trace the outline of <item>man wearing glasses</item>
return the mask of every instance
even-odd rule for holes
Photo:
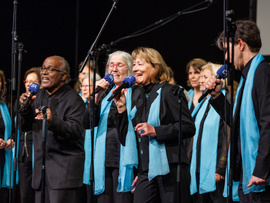
[[[44,156],[42,148],[42,134],[43,118],[46,110],[47,116],[48,126],[47,131],[46,149],[45,187],[45,202],[56,203],[68,202],[72,203],[76,203],[78,198],[76,198],[77,188],[81,186],[83,181],[84,148],[83,143],[84,143],[82,121],[82,116],[85,110],[85,106],[79,95],[71,88],[67,84],[70,78],[69,72],[70,68],[68,62],[63,58],[59,56],[52,56],[45,59],[40,71],[42,88],[36,95],[32,97],[28,105],[21,112],[19,118],[19,126],[23,131],[33,128],[34,154],[34,166],[33,171],[32,186],[35,190],[35,202],[41,202],[43,193],[41,189],[42,187],[42,160]],[[30,95],[30,93],[23,93],[20,98],[21,105]],[[42,113],[39,109],[41,106],[47,109]]]

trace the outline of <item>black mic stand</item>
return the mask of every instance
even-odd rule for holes
[[[13,2],[13,15],[12,36],[12,43],[11,64],[11,87],[10,94],[11,100],[10,98],[11,108],[10,113],[11,115],[11,132],[14,132],[14,138],[15,146],[14,144],[15,149],[15,153],[14,160],[11,152],[10,163],[12,163],[12,158],[13,160],[13,170],[14,171],[10,171],[10,174],[13,172],[13,182],[11,180],[12,174],[10,177],[9,199],[9,203],[13,202],[14,203],[16,202],[16,181],[17,159],[17,142],[18,142],[17,138],[18,120],[16,115],[15,125],[12,124],[13,122],[14,115],[13,104],[13,93],[17,90],[17,98],[19,98],[20,91],[21,71],[22,57],[23,45],[22,43],[18,43],[17,28],[17,8],[18,2],[19,1],[15,0]],[[18,79],[17,88],[16,87],[16,68],[18,68]],[[16,109],[16,113],[20,112],[19,111],[19,107],[17,104]],[[15,126],[15,130],[14,131],[12,130],[13,126]],[[13,193],[11,194],[12,189],[11,184],[13,188]],[[11,183],[11,182],[13,183],[13,185]]]
[[[181,122],[182,118],[182,103],[184,99],[185,101],[184,88],[178,88],[174,94],[179,96],[178,100],[179,106],[179,124],[178,141],[178,157],[177,174],[177,202],[180,203],[181,203],[181,156],[182,138],[182,126]]]
[[[223,42],[227,44],[227,49],[223,51],[226,52],[227,50],[227,61],[224,62],[227,64],[228,72],[228,79],[231,85],[231,95],[230,116],[230,146],[230,162],[228,188],[228,195],[227,202],[233,202],[233,186],[234,166],[234,162],[236,151],[235,147],[236,135],[234,135],[235,130],[234,132],[233,114],[234,98],[233,99],[234,81],[234,47],[235,41],[234,43],[235,31],[236,27],[232,23],[232,17],[234,13],[234,11],[232,10],[228,10],[229,6],[229,0],[224,0],[224,39],[228,40]],[[225,118],[226,118],[225,122],[228,123],[226,113],[227,113],[226,106],[226,104],[224,109],[225,113]],[[232,49],[230,51],[230,42],[231,44]]]
[[[94,89],[96,81],[96,59],[98,58],[99,52],[94,50],[96,46],[97,42],[101,35],[111,15],[113,10],[116,9],[117,0],[113,0],[114,2],[97,36],[95,40],[89,50],[86,57],[85,57],[84,61],[81,66],[79,72],[83,72],[82,71],[84,67],[88,59],[89,61],[89,69],[90,67],[90,62],[89,58],[93,60],[93,75],[94,73],[93,80],[93,90],[92,105],[89,107],[92,108],[93,113],[89,115],[91,117],[92,115],[92,119],[90,118],[89,117],[91,129],[91,156],[90,175],[90,187],[91,195],[90,193],[91,198],[91,202],[94,202],[94,185],[93,187],[94,181],[94,135],[95,115],[95,91]],[[90,87],[89,89],[89,98],[90,96]],[[89,79],[89,83],[90,85],[90,81]]]
[[[41,203],[45,203],[45,194],[46,176],[46,144],[47,140],[48,126],[47,116],[46,109],[49,107],[45,106],[40,106],[42,107],[39,107],[40,112],[42,112],[44,116],[43,118],[42,129],[42,150],[43,154],[42,155],[42,177],[41,184],[42,182],[41,189]]]

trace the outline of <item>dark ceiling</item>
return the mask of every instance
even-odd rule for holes
[[[162,55],[167,63],[174,71],[176,80],[178,84],[186,87],[186,78],[185,67],[189,60],[199,57],[212,62],[219,63],[223,63],[223,53],[214,44],[217,34],[223,30],[223,0],[204,1],[202,0],[120,0],[118,3],[97,43],[97,47],[114,42],[122,37],[127,36],[154,23],[166,18],[197,4],[202,3],[201,7],[209,6],[208,8],[197,12],[183,15],[180,13],[175,19],[153,31],[137,37],[124,40],[119,42],[111,48],[131,52],[135,48],[139,46],[145,46],[157,49]],[[44,1],[30,0],[24,1],[18,0],[17,11],[17,28],[18,42],[24,43],[24,48],[27,52],[23,53],[22,74],[29,68],[35,66],[40,66],[46,57],[52,55],[59,55],[65,57],[71,65],[71,76],[76,79],[78,64],[85,58],[113,4],[113,0],[68,0],[48,0]],[[0,69],[5,70],[6,77],[11,78],[11,49],[13,18],[13,1],[1,1],[0,5],[1,33],[1,52]],[[235,12],[233,19],[249,19],[250,8],[249,0],[232,0],[230,6]],[[106,58],[106,54],[101,53],[98,62],[101,76],[103,76]],[[212,2],[210,6],[208,2]],[[76,38],[76,31],[78,35]]]

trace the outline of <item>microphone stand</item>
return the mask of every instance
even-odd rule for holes
[[[89,50],[86,57],[85,58],[79,70],[79,72],[83,72],[82,71],[89,57],[94,54],[93,51],[96,46],[97,42],[99,39],[109,19],[114,9],[118,8],[116,7],[117,3],[118,0],[113,0],[114,2],[104,22],[95,40],[92,44],[92,45]]]
[[[89,69],[90,67],[90,60],[92,57],[93,63],[93,75],[94,73],[93,80],[93,86],[92,91],[93,89],[92,105],[89,107],[92,108],[93,115],[92,113],[92,119],[90,118],[89,117],[91,129],[91,156],[90,175],[90,180],[91,202],[94,202],[94,185],[93,187],[94,181],[94,135],[95,115],[95,91],[94,89],[96,81],[96,59],[98,59],[99,52],[98,50],[94,50],[99,39],[109,19],[112,14],[113,10],[117,8],[116,6],[118,1],[119,0],[113,0],[113,4],[101,28],[95,40],[89,50],[80,68],[79,72],[83,72],[82,71],[84,67],[88,59],[89,61]],[[90,96],[90,89],[89,87],[89,98]],[[89,116],[91,117],[91,113]],[[89,82],[90,84],[90,79]]]
[[[15,128],[14,133],[15,134],[14,138],[15,146],[14,144],[15,149],[15,153],[13,161],[13,171],[10,171],[10,178],[9,199],[9,203],[13,202],[14,203],[16,202],[16,182],[17,160],[17,142],[18,142],[17,138],[18,120],[16,115],[16,118],[14,115],[13,104],[13,93],[17,90],[17,98],[19,98],[20,91],[21,71],[22,57],[23,45],[22,43],[18,43],[17,28],[17,8],[18,2],[19,1],[15,0],[13,2],[13,15],[12,36],[12,43],[11,64],[11,87],[10,94],[11,100],[10,98],[11,108],[10,112],[11,116],[11,132],[14,132],[12,131],[13,125],[13,119],[15,117]],[[16,68],[18,68],[17,72],[18,74],[17,85],[17,89],[16,87]],[[12,167],[12,150],[11,148],[11,152],[10,161]],[[16,113],[18,113],[19,109],[19,105],[16,105]],[[13,187],[13,192],[11,195],[12,185]],[[12,173],[13,175],[13,183],[12,180]],[[12,181],[13,185],[11,183]]]
[[[41,197],[41,203],[45,203],[45,194],[46,176],[46,151],[47,133],[48,125],[46,109],[49,108],[46,106],[43,106],[39,107],[39,109],[43,114],[44,115],[43,119],[42,130],[42,153],[43,151],[42,158],[42,174]]]
[[[14,138],[15,146],[14,144],[15,149],[14,151],[13,168],[13,195],[12,202],[15,203],[16,201],[16,187],[17,177],[16,175],[18,166],[17,165],[17,155],[18,149],[19,143],[18,145],[19,140],[17,135],[18,131],[18,116],[16,116],[15,119],[15,134]],[[18,59],[18,73],[17,94],[17,98],[21,97],[20,96],[20,91],[21,75],[22,57],[23,46],[25,46],[21,43],[18,43],[18,52],[19,50]],[[19,105],[16,105],[16,113],[20,112],[19,111]],[[19,136],[21,135],[19,134],[18,134]],[[12,157],[11,158],[12,160]]]
[[[234,44],[235,44],[234,40],[236,27],[232,23],[232,16],[235,12],[232,10],[228,10],[229,4],[229,0],[224,0],[224,36],[226,40],[227,38],[227,42],[223,42],[227,44],[227,50],[224,51],[225,52],[227,51],[227,61],[224,62],[227,64],[228,72],[228,80],[230,81],[231,85],[231,92],[230,119],[230,145],[229,145],[231,149],[230,154],[230,162],[228,188],[229,196],[228,194],[227,202],[233,202],[233,186],[234,166],[234,162],[235,156],[234,156],[236,152],[235,145],[238,143],[235,143],[237,134],[236,136],[234,133],[233,112],[234,100],[233,96],[234,84],[234,79],[235,71],[233,66],[234,62]],[[224,122],[228,123],[226,113],[227,113],[226,106],[225,104],[225,109],[224,107],[226,121]],[[230,51],[230,44],[231,43],[232,48]],[[226,101],[226,96],[225,99]]]
[[[131,34],[120,38],[115,41],[113,41],[108,44],[102,44],[98,49],[99,52],[111,52],[112,48],[110,47],[117,45],[117,43],[118,43],[126,39],[128,39],[140,36],[146,34],[155,30],[163,26],[172,21],[178,17],[182,15],[190,14],[207,9],[208,8],[212,5],[213,1],[214,0],[205,0],[189,7],[170,16],[163,19],[161,19]],[[209,4],[207,6],[199,8],[197,8],[205,4]],[[190,10],[193,9],[195,10]]]
[[[182,118],[182,103],[184,98],[185,100],[184,92],[184,88],[180,88],[176,90],[175,94],[179,96],[178,100],[179,106],[179,124],[178,141],[178,157],[177,174],[177,202],[181,203],[181,156],[182,138],[182,126],[181,122]]]

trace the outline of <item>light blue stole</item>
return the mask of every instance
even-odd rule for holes
[[[244,88],[242,97],[242,101],[240,109],[240,127],[241,153],[243,174],[243,178],[242,187],[244,194],[247,194],[251,192],[260,192],[265,191],[265,186],[268,184],[262,185],[257,185],[259,186],[254,185],[250,187],[246,187],[250,181],[256,163],[256,159],[258,152],[258,145],[260,136],[257,121],[255,116],[255,112],[253,104],[252,95],[252,91],[255,73],[258,66],[264,59],[262,55],[258,54],[253,58],[246,80]],[[234,115],[236,107],[238,100],[239,95],[243,82],[243,78],[242,76],[238,86],[234,106],[233,113]],[[224,196],[227,195],[227,185],[225,185],[224,192]],[[227,156],[230,157],[230,155]]]
[[[192,105],[194,93],[194,90],[192,89],[191,88],[188,92],[190,99],[188,103],[188,108],[190,109]]]
[[[95,183],[94,184],[95,190],[94,192],[96,196],[104,192],[105,188],[105,149],[106,145],[107,123],[108,117],[113,100],[107,102],[107,100],[112,94],[111,90],[108,95],[102,100],[100,114],[100,119],[98,129],[95,135],[94,152],[94,179]],[[132,110],[131,112],[127,111],[128,113],[128,132],[126,136],[126,146],[121,146],[120,151],[120,156],[118,184],[117,192],[122,192],[131,191],[132,189],[131,185],[134,177],[133,172],[133,166],[137,167],[138,163],[136,140],[134,129],[131,121],[136,113],[136,110]],[[132,89],[128,87],[126,97],[127,105],[127,109],[130,109],[131,105],[131,101]]]
[[[127,103],[126,104],[128,119],[128,131],[126,137],[125,145],[124,147],[121,143],[120,156],[119,172],[118,183],[117,192],[126,192],[130,191],[134,188],[131,186],[134,179],[134,175],[133,171],[134,167],[138,168],[138,154],[137,150],[136,137],[132,122],[133,118],[134,118],[137,111],[136,105],[131,111],[131,107],[132,89],[128,88],[126,99]]]
[[[218,113],[214,110],[211,105],[207,116],[204,122],[203,127],[201,142],[200,163],[200,173],[199,186],[197,187],[196,174],[196,168],[197,142],[200,129],[200,126],[202,119],[209,104],[208,103],[211,96],[209,96],[202,105],[199,110],[195,108],[193,112],[197,114],[195,121],[196,132],[193,138],[193,145],[192,152],[191,165],[190,169],[191,177],[190,191],[191,195],[197,192],[197,188],[199,189],[199,194],[201,194],[216,191],[216,183],[215,178],[217,159],[218,137],[219,131],[220,117]],[[198,103],[196,106],[198,108],[201,104]]]
[[[149,166],[148,177],[149,181],[159,175],[165,175],[169,173],[170,172],[166,151],[165,144],[161,142],[159,142],[153,137],[149,136]],[[161,88],[157,91],[158,95],[154,101],[151,105],[148,118],[147,123],[153,126],[153,127],[157,127],[160,126],[160,119],[159,115],[160,111],[161,90],[163,88]]]
[[[13,186],[13,170],[10,169],[13,169],[13,161],[15,154],[15,150],[14,146],[11,150],[9,149],[4,149],[5,151],[5,162],[3,174],[2,187],[12,188]],[[11,119],[8,108],[7,107],[3,100],[0,104],[0,109],[5,127],[4,140],[7,141],[11,136]],[[10,163],[10,159],[12,156],[12,163]],[[16,183],[18,183],[18,176],[17,179]],[[16,174],[18,175],[18,173]],[[1,183],[0,185],[1,187]]]
[[[91,157],[92,152],[91,149],[92,148],[91,141],[91,129],[86,129],[85,132],[85,139],[84,143],[85,157],[84,166],[83,183],[89,185],[90,185],[90,173]],[[94,128],[95,134],[97,130],[97,127]]]
[[[91,129],[86,129],[85,132],[85,139],[84,144],[85,156],[84,165],[83,182],[85,184],[90,185],[90,173],[91,157],[91,146],[92,148],[91,141]]]

